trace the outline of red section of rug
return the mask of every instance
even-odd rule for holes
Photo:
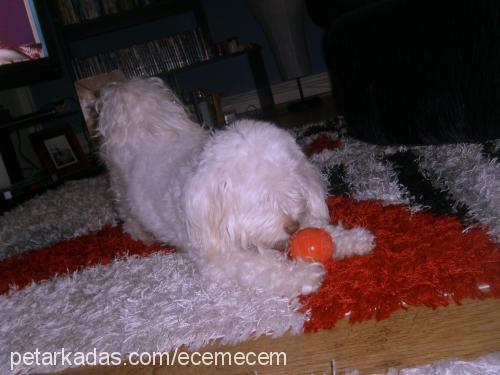
[[[331,150],[338,148],[342,146],[340,139],[335,139],[331,136],[322,132],[318,137],[317,137],[310,143],[304,148],[304,153],[309,157],[313,155],[321,152],[326,149]]]
[[[0,261],[0,295],[8,292],[11,286],[22,288],[33,282],[43,281],[52,277],[71,273],[81,268],[101,264],[108,264],[114,259],[129,255],[145,256],[158,251],[170,252],[174,249],[155,244],[146,246],[143,242],[133,240],[129,235],[123,232],[121,227],[104,226],[101,230],[71,239],[62,241],[54,245],[21,254]]]
[[[464,298],[500,297],[500,249],[498,245],[490,241],[485,230],[477,226],[464,234],[464,226],[452,216],[435,216],[428,212],[410,213],[405,205],[384,206],[374,201],[357,202],[346,197],[331,197],[328,201],[332,222],[337,223],[340,219],[346,227],[361,226],[369,228],[376,236],[376,247],[370,255],[358,256],[340,261],[328,261],[327,274],[321,289],[313,295],[302,297],[303,311],[312,310],[311,318],[305,325],[306,332],[331,328],[349,312],[351,322],[357,322],[374,318],[385,319],[394,311],[407,305],[432,307],[445,306],[452,300],[458,302]],[[490,289],[482,292],[478,288],[482,283],[490,285]]]

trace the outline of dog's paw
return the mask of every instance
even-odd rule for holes
[[[142,228],[142,226],[136,222],[131,220],[126,220],[123,226],[124,232],[130,234],[131,238],[137,241],[142,241],[144,244],[149,245],[155,242],[155,239],[153,235]]]
[[[351,229],[346,229],[341,226],[332,226],[330,225],[325,228],[331,235],[335,244],[334,258],[340,259],[348,256],[365,254],[371,251],[375,246],[375,237],[372,232],[367,229],[362,227],[358,227]]]
[[[245,251],[235,251],[231,253],[215,253],[208,257],[196,257],[192,259],[199,265],[201,273],[213,280],[235,280],[242,286],[246,288],[253,288],[291,299],[301,294],[311,294],[320,287],[325,271],[322,263],[314,263],[288,259],[286,255],[274,250],[268,250],[260,253]]]
[[[295,285],[294,290],[299,294],[307,295],[313,293],[321,286],[323,278],[325,273],[325,269],[321,263],[313,263],[297,260],[295,265],[292,271],[289,281]]]

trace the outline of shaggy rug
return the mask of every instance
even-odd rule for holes
[[[9,366],[10,352],[57,351],[63,348],[69,351],[130,353],[168,351],[184,344],[194,351],[215,339],[232,344],[263,335],[279,336],[289,330],[293,333],[334,327],[337,321],[347,316],[354,322],[373,318],[384,319],[396,310],[410,305],[436,307],[466,298],[500,297],[500,219],[500,142],[418,147],[380,147],[339,136],[330,123],[309,125],[295,132],[298,142],[322,171],[332,196],[328,200],[332,222],[341,222],[347,227],[363,225],[376,235],[376,247],[371,255],[326,263],[327,274],[321,289],[312,295],[290,301],[262,290],[243,289],[229,282],[215,284],[201,277],[183,255],[168,247],[157,245],[147,246],[131,239],[121,231],[108,191],[106,176],[86,180],[69,182],[60,188],[33,199],[0,217],[0,363]],[[13,373],[61,371],[69,365],[60,363],[55,366],[19,365]],[[0,372],[10,373],[7,367]]]

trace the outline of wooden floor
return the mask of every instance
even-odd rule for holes
[[[352,325],[345,321],[340,322],[334,330],[296,336],[287,335],[276,339],[261,338],[230,347],[208,347],[201,351],[259,352],[264,351],[286,352],[287,356],[287,366],[259,367],[234,367],[156,366],[140,367],[132,366],[84,368],[66,370],[61,374],[102,374],[107,375],[130,374],[158,375],[177,374],[303,374],[333,374],[331,362],[335,361],[337,374],[341,374],[350,369],[359,369],[361,374],[385,373],[390,367],[403,368],[432,362],[436,360],[458,357],[466,359],[472,359],[482,355],[500,350],[500,299],[479,301],[466,301],[461,306],[455,305],[435,310],[423,307],[397,311],[388,319],[380,322],[372,321]]]

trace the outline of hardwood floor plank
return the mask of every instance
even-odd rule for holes
[[[66,370],[61,374],[105,374],[109,375],[126,374],[152,374],[156,375],[179,374],[254,374],[289,374],[331,374],[331,361],[335,360],[338,374],[350,369],[359,369],[361,374],[382,373],[391,367],[404,368],[428,363],[442,359],[460,358],[472,359],[491,352],[500,351],[500,299],[489,299],[482,301],[467,301],[460,305],[452,305],[434,310],[425,307],[411,308],[394,313],[391,318],[380,322],[370,321],[352,325],[345,320],[340,322],[335,329],[296,336],[288,335],[274,339],[267,337],[245,342],[234,346],[210,346],[200,351],[259,352],[266,351],[283,352],[287,353],[287,365],[267,367],[211,366],[131,366],[84,368]]]

